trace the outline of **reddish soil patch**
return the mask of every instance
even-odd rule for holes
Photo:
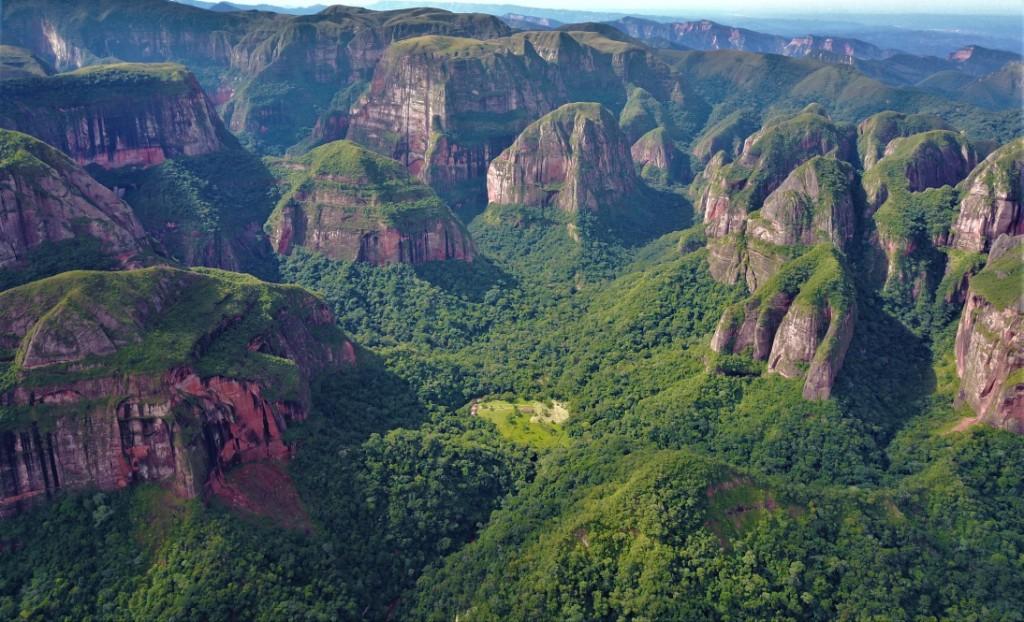
[[[282,527],[310,532],[312,528],[312,524],[290,477],[286,472],[282,463],[275,461],[262,461],[242,464],[229,470],[226,475],[216,474],[210,479],[210,489],[213,494],[232,508],[270,519]]]

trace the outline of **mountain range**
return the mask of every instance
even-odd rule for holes
[[[1022,611],[1024,524],[1024,68],[1020,54],[969,41],[936,56],[847,34],[779,35],[711,21],[496,8],[500,15],[429,8],[279,7],[161,0],[6,0],[0,54],[0,575],[0,617],[13,619],[736,620],[1013,620]]]

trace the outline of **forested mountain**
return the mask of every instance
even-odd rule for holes
[[[972,46],[938,60],[885,50],[850,37],[780,37],[706,21],[667,23],[628,17],[609,23],[557,24],[418,8],[382,11],[336,6],[303,15],[154,0],[9,0],[3,4],[0,91],[0,619],[37,620],[1020,620],[1024,606],[1024,150],[1018,55]]]

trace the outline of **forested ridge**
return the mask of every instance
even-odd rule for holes
[[[0,62],[0,491],[0,621],[642,621],[689,620],[988,622],[1024,621],[1024,128],[1018,107],[1020,55],[972,47],[943,59],[894,54],[849,38],[846,57],[821,43],[746,31],[748,49],[695,48],[698,31],[729,32],[714,22],[684,22],[669,41],[638,19],[521,31],[493,16],[421,8],[383,11],[338,6],[310,15],[202,9],[162,0],[104,0],[91,9],[55,0],[8,0]]]

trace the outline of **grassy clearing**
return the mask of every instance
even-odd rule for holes
[[[568,445],[568,437],[562,426],[569,416],[569,412],[563,403],[555,401],[546,402],[523,400],[514,403],[502,400],[492,400],[476,404],[476,415],[494,424],[501,435],[515,442],[539,448],[563,447]]]

